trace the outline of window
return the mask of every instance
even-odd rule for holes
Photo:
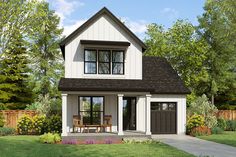
[[[99,50],[93,49],[95,50],[90,50],[86,49],[85,51],[84,58],[84,73],[87,74],[97,74],[97,70],[98,72],[98,74],[118,74],[123,75],[124,73],[124,51],[122,50]]]
[[[85,74],[96,74],[97,72],[97,54],[96,50],[85,50],[85,55],[84,60],[85,66],[84,71],[85,69]]]
[[[101,74],[110,74],[110,56],[111,52],[106,50],[107,51],[103,50],[103,51],[100,50],[98,54],[98,73]]]
[[[97,124],[98,125],[102,123],[103,121],[104,102],[104,97],[93,97],[90,96],[86,97],[80,97],[79,100],[80,101],[79,106],[79,114],[83,123],[83,124],[95,125]]]
[[[112,74],[124,74],[124,52],[122,51],[113,51],[112,54]]]

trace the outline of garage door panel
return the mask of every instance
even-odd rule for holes
[[[156,102],[152,102],[151,105],[151,130],[153,134],[175,134],[176,132],[176,103],[170,103]]]

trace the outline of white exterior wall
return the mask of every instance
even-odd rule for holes
[[[146,127],[145,122],[145,96],[140,96],[138,97],[137,97],[136,112],[136,118],[137,116],[136,123],[136,130],[139,131],[145,132],[145,125]]]
[[[67,115],[68,113],[67,123],[70,128],[70,132],[74,131],[73,130],[73,115],[78,115],[78,95],[74,95],[68,94],[67,101],[67,111],[68,109]]]
[[[107,16],[105,14],[101,17],[84,31],[75,38],[65,46],[65,78],[86,78],[107,79],[142,79],[142,47],[139,45],[128,35]],[[116,41],[125,41],[130,42],[131,45],[128,47],[125,53],[125,75],[120,75],[88,74],[84,74],[84,48],[87,47],[80,44],[80,40],[93,40]],[[104,46],[104,48],[110,48],[105,46]]]
[[[162,94],[164,95],[152,95],[151,100],[151,102],[177,102],[177,134],[185,134],[186,128],[186,95],[166,95]]]
[[[117,96],[115,95],[108,95],[110,96],[105,96],[105,110],[104,114],[108,115],[112,115],[112,132],[116,132],[117,130]]]

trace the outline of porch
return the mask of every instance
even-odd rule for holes
[[[150,99],[151,95],[147,93],[121,93],[99,92],[68,92],[68,93],[62,93],[62,136],[66,138],[73,138],[77,137],[84,138],[89,139],[87,138],[118,137],[122,138],[127,137],[148,137],[151,135],[150,128]],[[100,126],[104,125],[104,116],[111,116],[111,127],[105,127],[98,132],[96,127],[92,127],[93,125]],[[78,115],[84,127],[73,129],[73,116]]]

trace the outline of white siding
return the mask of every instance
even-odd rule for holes
[[[96,21],[90,26],[65,46],[65,78],[91,78],[112,79],[142,79],[142,47],[139,45],[106,15],[103,15]],[[100,75],[98,74],[94,75],[88,74],[84,74],[84,46],[80,45],[80,40],[94,40],[117,41],[127,41],[131,43],[131,44],[126,51],[125,56],[125,75]]]
[[[151,100],[151,102],[177,102],[177,134],[185,134],[186,126],[186,95],[166,95],[162,94],[164,95],[152,95]]]
[[[140,131],[145,132],[145,96],[141,96],[137,97],[136,112],[136,117],[137,117],[136,121],[137,131]]]

